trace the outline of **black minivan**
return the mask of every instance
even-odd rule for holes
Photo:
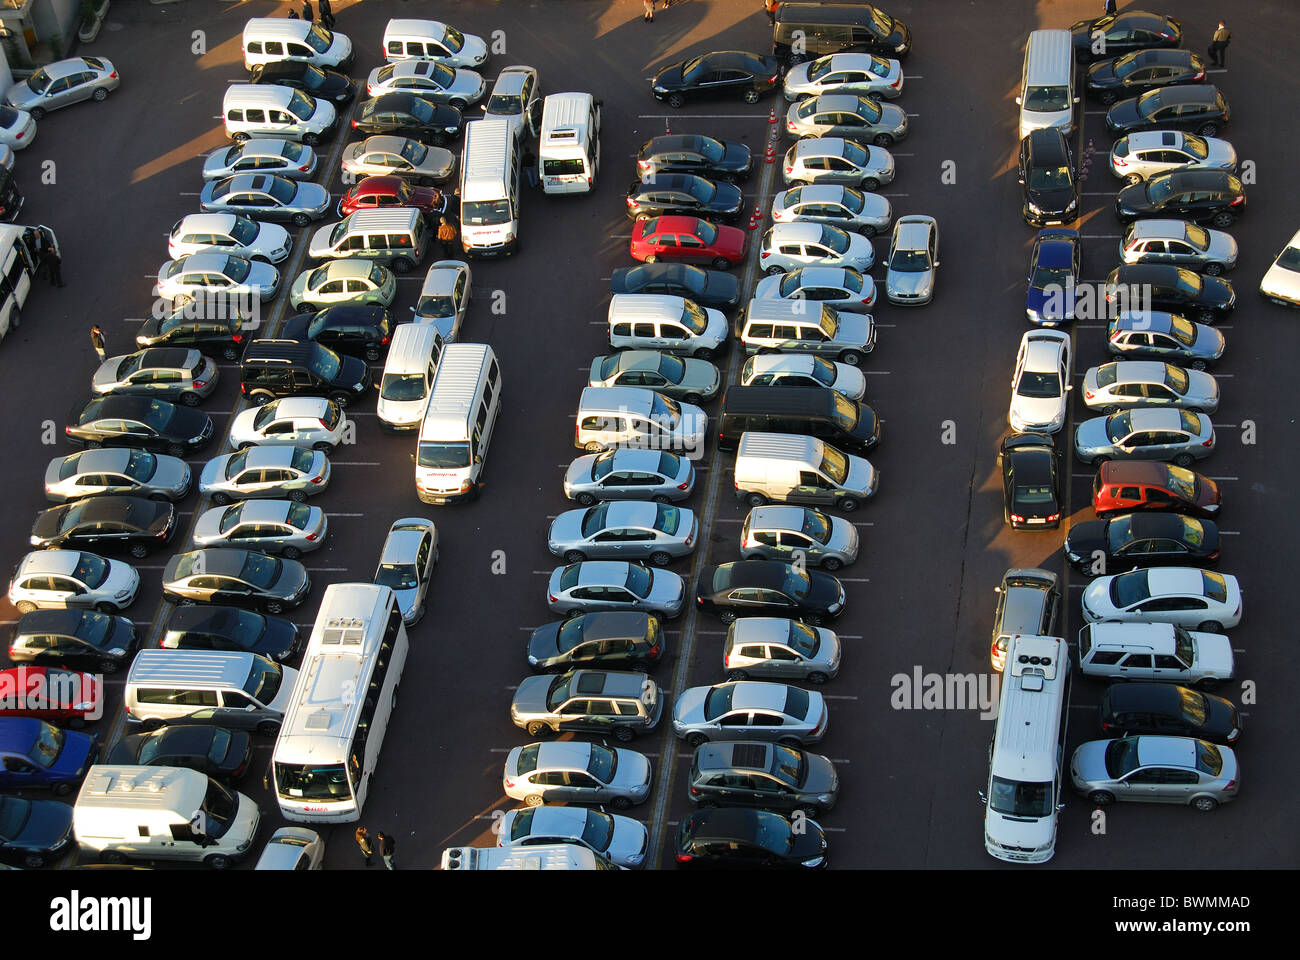
[[[316,342],[287,339],[254,340],[249,344],[241,363],[241,393],[254,403],[264,404],[276,398],[301,395],[326,397],[341,407],[364,395],[371,385],[371,377],[367,363],[357,357],[343,356]]]
[[[793,65],[825,55],[843,52],[862,52],[899,60],[905,59],[911,50],[911,31],[904,22],[867,3],[795,3],[780,3],[773,22],[773,55]],[[802,49],[796,49],[796,41],[802,41]]]
[[[736,449],[742,433],[747,431],[801,434],[818,438],[830,443],[838,449],[855,454],[866,454],[878,444],[881,426],[873,409],[866,404],[853,401],[827,387],[733,386],[725,394],[719,418],[719,448],[729,450]]]

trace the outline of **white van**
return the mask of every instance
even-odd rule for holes
[[[378,391],[377,412],[381,430],[388,432],[410,431],[418,428],[424,415],[444,343],[438,330],[431,324],[405,323],[398,326],[393,334]]]
[[[466,256],[510,255],[518,250],[520,170],[519,147],[508,118],[489,117],[466,123],[462,158],[460,197],[461,244]]]
[[[127,720],[149,729],[203,709],[212,709],[217,723],[224,711],[245,713],[258,712],[258,733],[275,734],[289,702],[298,671],[252,653],[232,651],[149,649],[137,653],[126,678],[124,700]]]
[[[176,767],[102,764],[90,767],[73,808],[74,833],[82,851],[109,863],[122,863],[129,859],[199,861],[214,869],[224,869],[250,851],[260,823],[260,812],[255,802],[243,794],[225,787],[196,770]]]
[[[442,351],[419,434],[415,472],[416,491],[421,501],[430,504],[443,504],[477,497],[490,441],[501,407],[502,378],[495,352],[486,344],[457,343],[447,345]]]
[[[615,294],[611,298],[607,314],[609,345],[614,349],[655,349],[701,359],[712,359],[725,347],[728,330],[726,316],[719,310],[701,307],[693,301],[679,296],[652,294]]]
[[[583,389],[576,420],[575,445],[591,454],[616,446],[674,452],[697,460],[703,455],[707,433],[708,418],[700,406],[670,399],[650,389],[638,387],[589,387]]]
[[[538,157],[539,176],[544,192],[550,194],[585,193],[594,190],[600,159],[601,102],[588,93],[569,92],[548,95],[544,102]]]
[[[424,217],[420,210],[413,207],[395,207],[387,209],[359,210],[345,217],[341,221],[318,228],[310,240],[308,255],[314,259],[358,258],[385,265],[398,274],[407,273],[423,260],[427,252],[430,238]]]
[[[867,459],[843,453],[820,439],[796,434],[746,432],[741,434],[735,463],[734,480],[736,496],[756,507],[772,502],[837,507],[847,512],[855,510],[878,491],[879,473]]]
[[[1021,89],[1015,101],[1020,108],[1019,138],[1023,139],[1032,130],[1050,127],[1058,127],[1068,136],[1074,128],[1073,106],[1080,101],[1075,94],[1075,65],[1071,32],[1064,29],[1040,29],[1030,33],[1026,46]]]
[[[384,57],[389,64],[411,59],[427,59],[438,60],[456,68],[478,70],[488,61],[489,51],[487,45],[480,37],[464,34],[451,25],[434,20],[394,18],[388,21],[383,34]]]
[[[353,45],[347,36],[327,29],[320,24],[298,19],[274,18],[252,18],[247,21],[242,34],[242,45],[245,67],[251,71],[255,65],[284,60],[291,60],[346,72],[353,62]]]
[[[303,92],[289,87],[269,84],[231,84],[223,96],[223,118],[227,135],[237,143],[244,143],[253,138],[275,138],[315,145],[334,127],[337,117],[334,107],[325,100],[318,100]]]
[[[587,847],[572,843],[555,843],[520,846],[509,846],[482,848],[470,847],[452,847],[444,851],[441,860],[441,870],[613,870],[622,869]]]
[[[21,311],[27,300],[39,263],[36,253],[35,241],[30,228],[11,224],[2,224],[0,228],[0,339],[21,325]]]

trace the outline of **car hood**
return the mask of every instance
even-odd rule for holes
[[[794,833],[792,848],[788,856],[789,859],[800,862],[825,856],[827,845],[825,836],[819,825],[810,820],[804,820],[804,831]]]
[[[33,92],[24,80],[10,87],[5,96],[5,102],[16,109],[29,111],[32,106],[39,104],[44,96]]]
[[[611,858],[620,863],[633,862],[640,862],[644,855],[648,844],[648,835],[645,827],[630,817],[614,816],[614,826],[607,851]]]
[[[168,489],[181,489],[186,486],[191,476],[189,467],[182,459],[161,455],[157,455],[155,472],[148,482],[153,487]]]
[[[886,281],[890,291],[901,295],[916,296],[921,296],[929,292],[933,281],[933,271],[896,271],[891,268],[887,273]]]
[[[1092,64],[1087,71],[1086,80],[1088,85],[1101,89],[1119,86],[1119,82],[1114,69],[1115,60],[1108,60]]]
[[[617,750],[617,766],[611,786],[626,791],[648,788],[651,778],[651,767],[648,759],[641,754],[630,750]]]
[[[705,295],[701,299],[707,300],[710,305],[723,305],[731,308],[739,304],[740,298],[740,282],[734,275],[720,271],[710,270],[707,273],[707,283]]]
[[[1107,748],[1112,741],[1108,740],[1095,740],[1084,743],[1077,748],[1071,760],[1071,773],[1076,784],[1089,783],[1097,783],[1113,779],[1106,769],[1105,756]]]
[[[547,699],[550,686],[555,677],[548,675],[529,676],[520,683],[515,692],[511,707],[512,715],[517,717],[542,715],[551,713]]]
[[[673,724],[681,724],[694,725],[704,722],[704,707],[710,688],[703,686],[687,688],[676,699],[673,709]]]
[[[1218,277],[1210,276],[1202,276],[1202,294],[1198,302],[1210,306],[1225,307],[1234,301],[1234,293],[1229,282]]]
[[[804,601],[806,605],[820,609],[825,609],[836,603],[842,602],[844,595],[841,585],[835,577],[818,571],[808,570],[808,575],[811,581],[811,588],[808,595]]]
[[[751,164],[751,150],[743,144],[724,141],[725,152],[720,167],[726,170],[740,172],[749,171]]]
[[[49,847],[68,837],[72,833],[73,811],[72,805],[51,801],[32,801],[28,820],[17,836],[11,841],[21,846]]]
[[[673,90],[681,89],[683,85],[683,71],[686,61],[680,61],[664,68],[653,78],[653,86]]]
[[[1231,640],[1228,636],[1220,634],[1193,632],[1192,636],[1195,643],[1196,658],[1198,665],[1205,673],[1220,677],[1231,677],[1234,671],[1234,657]]]
[[[1147,194],[1147,186],[1145,182],[1140,182],[1123,187],[1119,192],[1116,199],[1117,208],[1122,210],[1139,211],[1155,209],[1149,200]]]
[[[221,538],[220,524],[228,507],[220,506],[205,510],[200,514],[195,523],[192,535],[196,546],[209,544]]]
[[[92,387],[97,391],[107,390],[119,382],[118,371],[125,358],[121,356],[114,356],[101,363],[92,376]]]
[[[1056,822],[1054,817],[1033,818],[1029,817],[1014,817],[999,812],[989,806],[986,812],[985,825],[986,837],[1000,845],[1035,850],[1048,846],[1051,842],[1056,830]]]
[[[198,409],[184,406],[176,406],[171,420],[163,434],[174,438],[187,440],[198,436],[211,425],[207,414]]]
[[[96,738],[76,731],[64,731],[65,740],[63,748],[56,759],[52,767],[48,769],[47,774],[52,779],[73,779],[83,772],[92,756],[97,751],[98,745]]]
[[[1077,198],[1077,194],[1075,189],[1071,187],[1039,190],[1026,187],[1026,200],[1047,212],[1065,211]]]
[[[1062,286],[1056,296],[1050,296],[1045,288],[1030,285],[1027,289],[1026,298],[1026,310],[1034,312],[1041,319],[1054,320],[1064,320],[1073,319],[1078,288]],[[1053,314],[1059,309],[1062,316],[1045,316],[1050,303]]]
[[[806,754],[807,771],[804,783],[801,788],[802,792],[819,794],[833,792],[838,786],[838,778],[833,765],[829,759],[819,754]]]
[[[1112,130],[1126,129],[1145,122],[1137,108],[1137,98],[1131,98],[1114,104],[1108,111],[1106,115],[1106,123]]]
[[[592,465],[595,459],[594,455],[584,455],[573,460],[566,469],[564,481],[564,487],[566,491],[579,486],[584,486],[592,482],[591,477]]]
[[[1237,242],[1231,235],[1221,231],[1214,231],[1209,234],[1210,240],[1207,256],[1211,259],[1232,266],[1237,260],[1239,249]]]
[[[1100,520],[1079,522],[1072,526],[1065,540],[1064,547],[1067,556],[1090,559],[1095,551],[1107,552],[1106,528],[1108,522]]]
[[[865,315],[848,312],[839,312],[838,317],[838,329],[836,339],[839,342],[865,348],[870,337],[872,321]],[[769,278],[779,283],[780,277]]]
[[[1014,410],[1020,425],[1016,428],[1022,431],[1031,430],[1036,426],[1046,427],[1059,422],[1066,403],[1063,398],[1030,398],[1017,396],[1014,401]]]
[[[651,604],[665,607],[670,606],[683,597],[685,581],[677,574],[657,568],[652,570],[653,580],[650,593],[647,599]]]
[[[715,392],[720,385],[720,374],[717,367],[708,361],[692,358],[683,358],[684,376],[679,388],[686,390],[693,390],[707,396]]]
[[[309,579],[305,566],[293,560],[282,560],[281,574],[279,578],[267,592],[277,596],[287,598],[297,595],[306,585]]]
[[[1205,698],[1208,705],[1208,714],[1203,729],[1206,734],[1226,739],[1235,731],[1240,732],[1241,724],[1238,712],[1232,703],[1220,697],[1208,695]]]
[[[43,543],[58,535],[62,519],[66,512],[63,508],[51,508],[40,512],[37,517],[31,529],[31,536],[34,542],[38,541]]]
[[[879,103],[882,114],[877,126],[890,129],[905,129],[907,125],[907,116],[903,108],[891,103]]]
[[[554,543],[572,543],[582,539],[582,522],[587,508],[580,508],[575,510],[568,510],[561,514],[552,522],[548,535],[548,541]]]
[[[1266,272],[1261,281],[1260,288],[1262,292],[1279,296],[1292,301],[1300,302],[1300,273],[1280,266],[1274,263]]]
[[[298,642],[299,631],[295,624],[287,620],[273,617],[268,619],[264,634],[254,646],[251,651],[278,660],[288,656]]]
[[[1075,433],[1075,442],[1076,450],[1082,454],[1088,451],[1098,451],[1108,449],[1112,446],[1106,430],[1106,417],[1096,417],[1087,420],[1077,426]]]
[[[549,659],[558,655],[558,635],[563,623],[551,622],[535,629],[530,636],[527,647],[527,653],[529,657],[541,661]]]

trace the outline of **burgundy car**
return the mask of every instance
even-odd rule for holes
[[[358,211],[402,207],[417,207],[427,217],[439,216],[445,211],[447,199],[444,193],[432,187],[414,186],[397,176],[372,176],[361,180],[345,193],[339,202],[337,211],[340,216],[346,216]]]
[[[1221,509],[1220,490],[1214,481],[1192,470],[1154,461],[1108,461],[1102,464],[1093,485],[1093,506],[1098,517],[1104,518],[1127,512],[1152,510],[1177,512],[1199,517],[1216,517]]]
[[[682,216],[662,216],[635,222],[629,251],[633,258],[648,263],[662,262],[669,263],[680,262],[706,265],[725,270],[741,262],[744,257],[747,233],[743,230],[735,227],[714,224],[694,217]]]

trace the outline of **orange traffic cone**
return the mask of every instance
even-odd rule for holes
[[[777,118],[775,108],[772,108],[770,111],[768,120],[769,124],[777,124]]]
[[[775,149],[775,145],[773,142],[769,142],[765,155],[765,161],[770,164],[774,162],[776,153]]]

